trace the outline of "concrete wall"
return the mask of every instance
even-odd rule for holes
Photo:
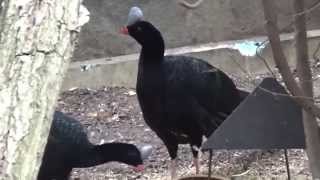
[[[190,10],[178,5],[176,0],[85,0],[84,2],[91,14],[91,18],[89,23],[83,27],[79,44],[74,56],[74,60],[85,60],[110,56],[116,56],[138,52],[139,48],[136,42],[129,38],[119,34],[119,28],[126,23],[128,11],[132,6],[137,5],[143,9],[146,19],[150,21],[160,29],[165,39],[168,48],[212,42],[228,40],[239,39],[264,34],[264,28],[263,13],[261,7],[261,0],[205,0],[196,10]],[[291,0],[274,0],[277,6],[274,10],[279,12],[279,23],[280,27],[284,27],[290,23],[291,17],[287,15],[291,14]],[[318,29],[320,25],[320,11],[318,8],[308,16],[308,25],[309,29]],[[307,6],[314,4],[318,0],[307,0]],[[290,32],[293,28],[287,28],[284,32]]]
[[[63,90],[69,89],[73,87],[90,88],[96,89],[105,86],[116,86],[135,87],[137,74],[138,60],[138,54],[133,54],[131,55],[120,56],[107,59],[103,58],[94,60],[73,62],[70,67],[63,84]],[[268,72],[262,60],[255,56],[244,56],[237,50],[228,47],[233,44],[244,42],[241,40],[237,41],[232,41],[212,43],[196,46],[185,47],[167,50],[166,54],[182,54],[197,57],[205,60],[229,74],[237,76],[241,76],[248,75],[243,72],[244,70],[254,75],[256,74]],[[293,38],[293,34],[281,35],[283,49],[291,65],[295,65],[295,56]],[[309,54],[312,55],[320,40],[320,30],[308,32],[309,38]],[[272,54],[269,46],[268,45],[262,50],[261,54],[272,68],[275,68],[273,61]],[[266,37],[253,38],[259,41],[266,39]]]

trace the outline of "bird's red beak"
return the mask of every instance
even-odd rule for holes
[[[133,168],[135,172],[140,172],[144,170],[144,165],[141,164],[141,165],[136,166]]]
[[[124,26],[125,27],[121,27],[120,29],[120,33],[126,35],[128,35],[129,34],[128,29],[128,28]]]

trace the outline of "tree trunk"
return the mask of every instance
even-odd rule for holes
[[[296,35],[295,40],[296,40],[295,44],[296,50],[297,71],[300,82],[300,86],[303,91],[305,96],[313,98],[313,86],[312,75],[309,61],[308,52],[308,48],[306,30],[306,22],[304,13],[300,13],[304,11],[304,0],[294,0],[294,9],[296,14],[295,19],[295,29]],[[308,157],[309,163],[310,168],[314,179],[320,179],[320,143],[319,130],[317,122],[315,116],[309,112],[303,110],[303,120],[304,128],[306,139],[306,144],[307,148],[306,149]]]
[[[276,66],[277,66],[285,84],[289,91],[293,95],[293,99],[305,110],[311,113],[320,118],[320,108],[313,103],[305,97],[303,91],[297,83],[294,78],[291,71],[287,60],[284,54],[281,44],[279,34],[279,30],[277,24],[277,16],[275,10],[274,1],[270,0],[262,0],[263,9],[266,22],[265,24],[267,33],[271,47],[273,56]]]
[[[0,146],[0,179],[13,180],[35,180],[37,175],[38,170],[51,123],[55,102],[66,70],[73,52],[79,30],[82,24],[80,8],[81,0],[0,0],[0,28],[1,32],[0,37]]]

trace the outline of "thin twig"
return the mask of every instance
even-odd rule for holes
[[[267,62],[267,60],[259,53],[259,49],[267,42],[269,41],[266,40],[261,43],[259,44],[258,45],[256,49],[256,56],[260,59],[261,59],[264,64],[273,77],[276,78],[276,77],[273,71],[272,70],[272,69]]]
[[[239,177],[247,175],[250,171],[250,169],[247,170],[239,174],[236,174],[232,175],[232,177]],[[234,179],[235,179],[236,178],[234,178]]]
[[[312,101],[320,98],[315,98],[304,96],[297,96],[286,94],[274,92],[265,88],[259,86],[258,88],[261,89],[261,90],[273,95],[276,96],[290,97],[295,99],[299,99],[312,100]]]
[[[276,77],[273,71],[272,70],[272,69],[265,58],[260,54],[259,48],[266,44],[266,43],[270,41],[267,39],[265,40],[258,45],[256,49],[256,56],[263,61],[263,62],[268,70],[272,75],[275,79]],[[287,25],[280,29],[279,32],[282,32],[283,31],[294,24],[294,23],[293,19],[290,23],[290,24]]]
[[[320,1],[316,3],[309,8],[308,8],[303,11],[299,13],[294,14],[290,15],[294,17],[304,15],[311,12],[319,7],[320,7]]]
[[[310,13],[320,7],[320,1],[315,2],[314,4],[307,8],[305,8],[305,10],[301,12],[297,13],[289,13],[277,12],[282,15],[283,15],[284,18],[293,17],[293,18],[297,16],[304,15],[306,15]]]
[[[238,63],[236,59],[231,55],[230,56],[230,57],[233,61],[239,68],[244,74],[246,74],[249,79],[249,81],[255,80],[254,79],[251,74],[251,73],[246,70],[246,69],[242,67],[240,63]]]
[[[203,1],[204,0],[197,0],[196,2],[192,3],[190,3],[185,0],[178,0],[178,3],[182,5],[187,8],[192,9],[194,9],[198,7]]]

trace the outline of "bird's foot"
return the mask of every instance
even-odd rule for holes
[[[176,180],[177,176],[176,172],[176,168],[177,164],[176,159],[172,159],[171,162],[170,166],[171,176],[171,180]]]
[[[196,172],[196,174],[199,174],[200,173],[199,160],[198,158],[193,158],[193,164],[195,168]]]

